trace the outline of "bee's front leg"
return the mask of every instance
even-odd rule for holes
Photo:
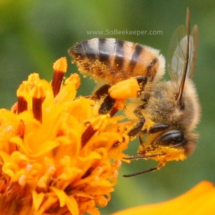
[[[152,134],[155,133],[163,131],[167,129],[168,127],[169,129],[169,125],[163,123],[160,123],[156,124],[149,129],[148,133]]]

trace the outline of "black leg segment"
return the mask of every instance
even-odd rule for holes
[[[149,133],[152,133],[150,134],[160,132],[166,130],[169,126],[169,125],[161,123],[157,124],[156,124],[150,128]]]
[[[115,99],[111,98],[109,94],[108,96],[106,96],[104,100],[99,109],[99,114],[106,114],[110,112],[113,107],[115,103]]]
[[[95,91],[91,98],[95,100],[99,100],[100,98],[108,95],[110,93],[108,91],[111,86],[112,85],[106,84],[104,85],[103,85],[98,89]]]
[[[140,133],[145,122],[145,119],[143,115],[142,114],[141,110],[145,108],[145,105],[140,105],[142,106],[139,106],[135,109],[134,114],[139,118],[139,122],[128,132],[128,135],[131,137],[135,136],[139,133]]]

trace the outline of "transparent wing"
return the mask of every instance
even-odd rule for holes
[[[186,62],[186,58],[188,42],[188,37],[186,31],[186,27],[184,26],[179,26],[174,33],[172,38],[170,44],[167,60],[167,62],[168,72],[172,80],[180,81],[183,75],[184,69]],[[189,49],[188,63],[186,72],[187,77],[192,78],[194,73],[196,59],[197,57],[197,51],[198,33],[198,29],[195,25],[192,31],[192,35],[189,36],[189,45],[188,49]]]
[[[193,44],[192,55],[190,59],[191,59],[190,66],[190,70],[189,77],[192,78],[194,74],[195,67],[197,58],[198,40],[198,27],[199,26],[195,25],[192,30],[192,40]]]

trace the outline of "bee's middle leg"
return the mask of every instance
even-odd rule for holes
[[[137,135],[137,134],[141,132],[142,129],[145,122],[145,119],[143,115],[142,114],[141,110],[145,108],[145,105],[140,105],[142,106],[138,106],[134,111],[134,114],[139,118],[139,122],[135,124],[133,128],[128,132],[128,136],[132,137]]]

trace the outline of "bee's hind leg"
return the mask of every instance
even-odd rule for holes
[[[118,108],[114,106],[116,102],[116,99],[112,98],[109,93],[109,90],[111,86],[110,84],[106,84],[102,86],[97,90],[96,90],[94,94],[91,98],[97,100],[102,99],[100,98],[104,97],[104,99],[99,109],[99,114],[105,114],[110,113],[111,117],[112,116],[118,111]],[[139,91],[137,96],[139,96],[140,95],[144,88],[146,83],[147,83],[148,78],[146,77],[138,76],[140,77],[135,77],[137,81],[140,88],[140,93]],[[141,117],[140,118],[138,113],[138,119],[139,117],[141,121],[142,120]],[[144,122],[143,123],[144,125]]]
[[[114,99],[108,94],[105,98],[101,105],[99,109],[99,114],[106,114],[110,112],[114,106],[116,100]]]
[[[140,88],[140,91],[138,93],[139,95],[138,96],[142,93],[146,84],[148,80],[148,78],[143,76],[139,76],[137,77],[136,78],[136,79]]]
[[[99,89],[97,89],[91,97],[91,99],[96,100],[100,100],[103,96],[104,98],[104,99],[99,109],[99,114],[105,114],[109,113],[112,109],[115,103],[115,99],[114,99],[110,96],[109,91],[108,93],[110,87],[112,86],[108,84],[104,84],[106,85],[102,85]]]
[[[102,99],[100,98],[106,96],[109,94],[108,91],[111,86],[112,85],[106,84],[103,85],[96,90],[91,97],[91,99],[96,100]]]

